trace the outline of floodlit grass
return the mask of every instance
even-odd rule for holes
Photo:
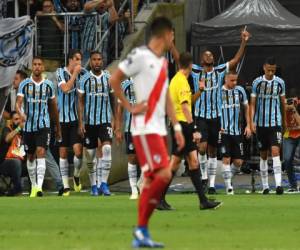
[[[196,196],[191,194],[183,195],[169,195],[168,200],[177,210],[169,212],[156,212],[151,221],[150,229],[153,239],[166,243],[166,249],[175,250],[225,250],[229,249],[254,250],[300,250],[300,195],[267,196],[257,195],[239,195],[231,196],[217,195],[217,199],[224,201],[224,205],[220,209],[213,211],[202,211],[198,209]],[[0,198],[0,249],[10,250],[27,249],[33,250],[46,249],[58,250],[62,249],[83,250],[120,250],[131,249],[131,233],[136,221],[136,202],[128,200],[128,195],[118,195],[110,197],[90,197],[87,193],[68,197],[46,196],[42,198],[29,199],[28,197],[8,198]]]

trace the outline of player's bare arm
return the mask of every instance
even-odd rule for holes
[[[78,92],[78,113],[79,133],[80,134],[82,138],[84,138],[85,130],[83,118],[84,110],[84,104],[85,94],[81,93]]]
[[[229,69],[234,69],[240,61],[243,55],[248,41],[251,35],[246,29],[246,26],[245,29],[241,31],[241,43],[239,49],[235,55],[234,58],[229,61]]]
[[[256,124],[254,122],[254,118],[256,106],[256,97],[251,96],[250,111],[250,126],[252,133],[256,133]]]
[[[201,95],[205,88],[205,83],[204,81],[206,80],[202,79],[199,81],[199,87],[198,91],[194,94],[192,96],[192,104],[196,104],[195,103],[197,100]]]
[[[123,118],[123,112],[124,110],[121,104],[119,103],[118,102],[116,110],[115,123],[115,134],[117,142],[118,145],[122,143],[123,137],[122,129],[123,125],[123,121],[122,116]]]
[[[58,111],[56,97],[55,97],[49,100],[49,113],[52,121],[53,120],[55,124],[55,131],[56,139],[58,142],[61,141],[62,138],[60,125],[59,120],[59,113]]]
[[[252,133],[251,129],[250,114],[250,108],[248,104],[245,104],[244,107],[244,113],[246,122],[247,126],[246,124],[244,135],[248,138],[250,138]]]

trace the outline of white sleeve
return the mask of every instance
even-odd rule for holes
[[[142,60],[143,61],[144,60],[141,51],[138,49],[134,49],[127,55],[126,59],[119,63],[118,67],[127,77],[131,77],[134,76],[140,71],[143,64]]]

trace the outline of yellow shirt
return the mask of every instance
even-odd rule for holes
[[[191,113],[192,105],[192,96],[190,86],[187,79],[183,73],[179,72],[177,72],[175,76],[172,79],[169,87],[171,99],[172,99],[174,106],[177,120],[180,121],[187,122],[187,120],[182,110],[182,109],[181,105],[185,102],[187,102],[188,106]]]

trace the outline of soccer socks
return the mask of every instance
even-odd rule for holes
[[[135,194],[136,193],[138,193],[137,188],[137,166],[133,164],[129,163],[128,164],[128,171],[129,183],[131,188],[131,192]]]
[[[203,184],[202,186],[201,179],[201,173],[199,168],[197,169],[189,170],[190,174],[190,177],[194,187],[198,195],[200,203],[208,201],[204,193]]]
[[[89,177],[91,185],[92,186],[96,185],[96,169],[97,161],[95,157],[96,153],[96,150],[94,149],[87,149],[86,152],[87,152],[86,157],[87,155],[87,165],[89,172]]]
[[[99,189],[101,184],[102,178],[101,178],[102,176],[102,158],[97,158],[96,172],[97,180],[97,186]]]
[[[82,165],[82,158],[78,158],[77,156],[74,156],[73,160],[74,164],[74,177],[79,178],[80,174],[80,172]]]
[[[59,164],[62,178],[63,182],[64,188],[69,188],[69,166],[68,159],[59,158]]]
[[[45,158],[37,158],[37,184],[37,188],[41,190],[42,188],[43,183],[45,175],[46,167],[46,162]]]
[[[102,155],[103,153],[102,160],[102,165],[101,178],[101,182],[107,183],[107,182],[109,175],[111,167],[111,145],[107,145],[107,144],[102,147]]]
[[[206,152],[204,155],[200,154],[198,154],[198,157],[200,165],[201,172],[202,176],[202,180],[207,180],[208,178],[208,172],[207,161],[207,157]]]
[[[275,156],[277,157],[273,157],[273,165],[274,175],[276,186],[277,187],[282,185],[282,174],[281,165],[280,156]]]
[[[260,158],[260,172],[261,178],[263,189],[264,190],[269,188],[268,179],[268,165],[267,160],[262,160],[264,159]]]
[[[27,159],[27,167],[29,176],[31,183],[32,188],[35,188],[37,185],[36,170],[37,172],[36,160],[33,160],[32,162]]]
[[[209,158],[208,163],[208,169],[209,183],[209,187],[215,187],[215,181],[217,169],[217,158]]]
[[[149,186],[148,187],[144,187],[142,192],[140,196],[138,208],[139,213],[138,214],[138,226],[141,227],[147,227],[148,225],[148,221],[161,198],[162,193],[168,183],[161,177],[156,175]]]
[[[226,189],[227,192],[228,189],[232,189],[231,178],[232,180],[232,174],[230,165],[224,164],[222,164],[222,174],[224,181]]]

